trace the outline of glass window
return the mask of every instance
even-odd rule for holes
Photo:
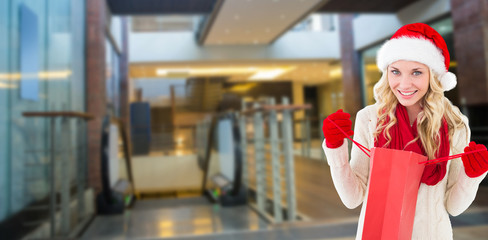
[[[376,45],[361,52],[361,59],[363,74],[362,72],[363,92],[363,101],[366,105],[370,105],[375,103],[373,91],[374,85],[378,82],[381,77],[381,72],[378,68],[376,64],[376,56],[379,49],[382,45]]]
[[[70,111],[84,111],[85,107],[84,94],[84,21],[84,1],[60,0],[32,1],[6,0],[0,2],[0,61],[0,128],[0,221],[21,210],[27,205],[48,195],[49,191],[48,179],[50,167],[50,152],[49,142],[51,138],[49,121],[43,118],[27,118],[23,116],[23,112]],[[21,69],[20,62],[20,43],[22,39],[20,17],[20,7],[25,7],[29,9],[37,20],[37,39],[36,46],[37,56],[34,60],[40,68],[36,73],[39,79],[38,89],[33,92],[39,98],[35,101],[21,98],[20,93],[19,73]],[[77,132],[78,126],[73,124],[68,126],[71,141],[60,141],[59,146],[70,147],[67,143],[71,143],[71,147],[84,142],[80,137],[84,132]],[[73,148],[71,158],[64,160],[69,161],[71,169],[69,177],[72,182],[77,177],[74,164],[78,149]],[[61,135],[60,121],[56,121],[56,127],[55,138],[66,137]],[[59,163],[56,168],[56,173],[59,179],[61,168]]]
[[[120,93],[120,85],[119,62],[119,56],[113,47],[112,42],[107,39],[106,42],[106,88],[107,110],[115,117],[120,117],[120,101],[119,97]]]
[[[9,129],[7,124],[9,117],[9,113],[8,109],[9,103],[8,98],[8,94],[11,88],[15,87],[13,83],[10,81],[9,60],[9,34],[2,34],[9,32],[8,26],[10,25],[9,1],[0,1],[0,34],[0,59],[0,112],[3,114],[0,114],[0,206],[0,222],[7,215],[8,207],[10,204],[8,196],[10,183],[9,182],[9,173],[10,175],[8,158],[9,142],[8,138],[9,134]]]

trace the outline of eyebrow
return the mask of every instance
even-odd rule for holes
[[[420,70],[424,70],[424,68],[422,67],[418,67],[420,68],[414,68],[411,70],[415,71]],[[390,67],[396,69],[394,70],[398,70],[398,68],[394,66],[390,66]]]

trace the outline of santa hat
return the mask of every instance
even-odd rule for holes
[[[454,88],[457,82],[454,74],[448,71],[450,59],[449,53],[445,42],[440,34],[428,25],[421,23],[413,23],[402,27],[379,49],[377,56],[377,67],[383,72],[385,72],[388,66],[395,61],[402,60],[414,61],[422,63],[428,66],[437,76],[444,91],[448,91]]]

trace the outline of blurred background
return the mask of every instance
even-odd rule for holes
[[[1,0],[0,5],[0,235],[2,239],[277,239],[354,239],[360,208],[350,210],[343,205],[335,190],[321,145],[323,140],[320,122],[339,108],[354,115],[362,108],[374,103],[373,86],[381,77],[375,63],[378,48],[402,25],[415,22],[426,22],[445,38],[451,57],[450,71],[457,74],[458,86],[445,94],[469,118],[473,141],[488,145],[488,0],[375,0],[365,1],[343,0]],[[473,204],[464,214],[452,218],[455,239],[485,239],[488,234],[488,186],[486,178],[481,184]]]

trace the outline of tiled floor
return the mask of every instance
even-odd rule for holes
[[[282,240],[307,239],[352,240],[355,235],[360,207],[353,210],[348,209],[342,204],[332,183],[327,163],[317,158],[313,159],[296,156],[295,161],[296,190],[297,194],[297,206],[300,214],[307,217],[311,221],[271,225],[258,216],[251,208],[244,206],[232,208],[224,208],[218,205],[211,205],[205,198],[191,198],[172,200],[150,200],[138,201],[133,209],[120,216],[97,216],[82,237],[82,239],[185,239],[205,240],[276,239]],[[454,230],[454,239],[479,240],[488,238],[488,186],[480,186],[478,194],[472,206],[464,213],[457,217],[451,218]],[[318,143],[313,143],[312,147],[317,148]],[[315,149],[314,154],[321,150]]]
[[[180,237],[197,235],[214,234],[231,233],[237,230],[255,230],[264,229],[269,225],[248,207],[244,206],[229,208],[223,208],[218,205],[213,205],[203,198],[186,198],[188,199],[168,200],[148,200],[138,201],[132,210],[127,211],[125,215],[103,216],[97,216],[81,239],[112,239],[157,238]]]

